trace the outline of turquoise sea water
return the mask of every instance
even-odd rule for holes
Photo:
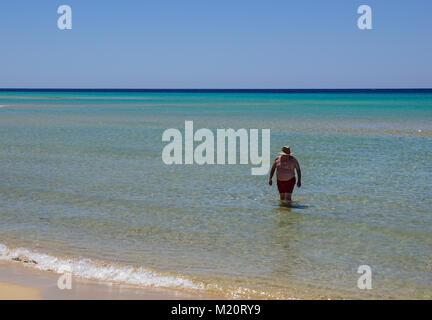
[[[0,257],[7,259],[20,256],[30,256],[41,269],[57,270],[60,264],[72,263],[75,274],[82,277],[136,284],[200,290],[237,297],[290,298],[432,298],[432,93],[237,93],[121,92],[4,92],[0,93],[0,244]],[[193,120],[195,128],[271,129],[271,158],[276,155],[282,145],[290,145],[302,168],[303,186],[294,191],[295,207],[280,207],[276,186],[268,187],[267,176],[251,176],[250,165],[187,165],[167,166],[162,161],[162,132],[170,127],[184,130],[184,120]],[[372,290],[360,290],[357,286],[359,265],[369,265],[372,270]]]

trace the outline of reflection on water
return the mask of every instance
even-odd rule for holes
[[[291,212],[291,209],[306,209],[310,206],[303,204],[301,204],[295,201],[280,201],[279,204],[279,208],[282,209],[289,209],[286,211]]]

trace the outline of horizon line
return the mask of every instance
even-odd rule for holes
[[[432,92],[432,88],[421,87],[417,88],[113,88],[47,88],[28,88],[0,88],[0,91],[60,91],[71,92],[75,91],[88,92],[107,92],[111,91],[124,92],[216,92],[226,92],[251,93],[255,92],[272,93],[280,93],[307,92],[311,93],[316,92],[380,92]]]

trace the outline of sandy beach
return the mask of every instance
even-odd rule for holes
[[[72,277],[72,289],[68,289],[60,290],[57,285],[60,275],[50,272],[44,272],[27,268],[18,263],[2,262],[0,264],[0,300],[39,300],[43,299],[52,300],[185,300],[193,299],[202,300],[221,299],[221,297],[199,294],[193,294],[175,290],[155,288],[146,288],[120,284],[79,279],[80,278]]]
[[[0,282],[0,300],[42,300],[41,291],[37,288],[31,287],[18,285],[11,283],[4,282]]]

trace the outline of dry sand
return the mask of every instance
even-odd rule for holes
[[[5,282],[0,282],[0,300],[38,300],[42,299],[41,291],[38,288],[13,284]]]

